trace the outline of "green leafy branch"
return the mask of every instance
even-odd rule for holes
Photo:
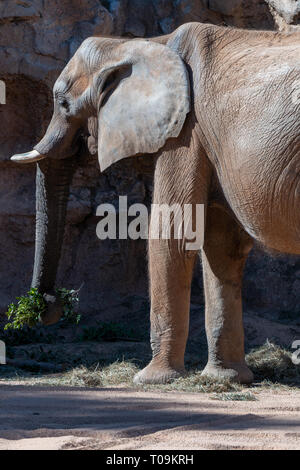
[[[36,288],[31,288],[26,295],[15,298],[18,302],[9,304],[6,314],[9,322],[5,325],[4,330],[12,329],[19,330],[25,326],[32,327],[36,326],[41,320],[42,315],[46,312],[47,304],[42,295]],[[62,319],[68,322],[78,324],[80,320],[81,316],[77,313],[75,308],[79,302],[79,293],[80,289],[76,290],[69,290],[64,288],[60,288],[55,290],[61,302],[63,310],[63,314]]]

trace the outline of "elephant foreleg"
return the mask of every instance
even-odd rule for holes
[[[244,334],[242,316],[242,300],[241,296],[243,269],[249,252],[252,247],[252,240],[226,212],[217,208],[209,208],[207,215],[207,220],[204,249],[202,254],[204,279],[206,310],[206,331],[208,343],[208,363],[203,373],[217,378],[225,378],[242,383],[251,383],[254,376],[245,363],[244,346]]]
[[[188,251],[185,236],[180,240],[171,235],[171,239],[149,239],[149,265],[151,300],[151,342],[153,357],[149,365],[138,374],[135,379],[135,383],[163,383],[184,374],[184,357],[189,325],[190,295],[192,276],[195,260],[199,250]],[[180,152],[164,156],[157,164],[155,177],[154,198],[154,204],[160,205],[164,204],[169,206],[177,204],[182,208],[187,204],[192,204],[194,209],[197,204],[205,204],[209,179],[209,172],[204,155],[195,151],[196,153],[184,156]],[[153,213],[152,211],[151,228],[153,223]],[[193,209],[193,219],[195,214]]]
[[[189,325],[190,289],[195,256],[194,252],[189,257],[180,252],[172,240],[170,244],[166,241],[155,242],[151,241],[149,248],[151,283],[151,344],[153,356],[151,363],[138,375],[137,381],[145,383],[163,383],[184,374],[184,357]]]

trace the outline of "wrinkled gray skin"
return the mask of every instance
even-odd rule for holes
[[[37,180],[37,223],[35,263],[33,283],[43,293],[53,293],[63,234],[68,191],[76,159],[76,137],[88,121],[91,135],[89,145],[91,150],[98,149],[100,167],[102,171],[115,161],[138,154],[152,153],[156,159],[153,202],[157,204],[206,204],[205,242],[202,251],[206,305],[206,325],[209,353],[205,374],[246,383],[253,381],[252,373],[245,364],[241,293],[243,268],[254,239],[271,249],[288,253],[300,254],[300,182],[299,133],[300,111],[299,89],[300,71],[300,35],[268,32],[242,31],[192,23],[182,26],[170,35],[145,41],[140,40],[93,38],[86,40],[62,73],[54,87],[54,115],[45,136],[32,152],[12,157],[18,163],[38,161]],[[149,265],[151,296],[151,342],[153,353],[152,362],[134,378],[137,383],[160,383],[184,374],[184,355],[188,331],[190,292],[192,273],[197,251],[187,251],[185,241],[172,240],[149,240]],[[50,324],[61,315],[57,303],[52,303],[44,321]]]

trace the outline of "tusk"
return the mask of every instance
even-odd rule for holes
[[[19,163],[29,163],[38,161],[46,158],[46,156],[40,154],[37,150],[33,150],[33,151],[22,154],[17,154],[12,156],[11,159],[13,161]]]

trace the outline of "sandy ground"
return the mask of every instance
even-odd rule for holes
[[[125,388],[93,389],[62,387],[47,387],[1,383],[0,388],[0,450],[43,449],[87,449],[128,450],[147,449],[154,450],[237,449],[300,449],[300,391],[273,390],[256,392],[257,401],[214,401],[209,394],[167,392],[146,392]]]

